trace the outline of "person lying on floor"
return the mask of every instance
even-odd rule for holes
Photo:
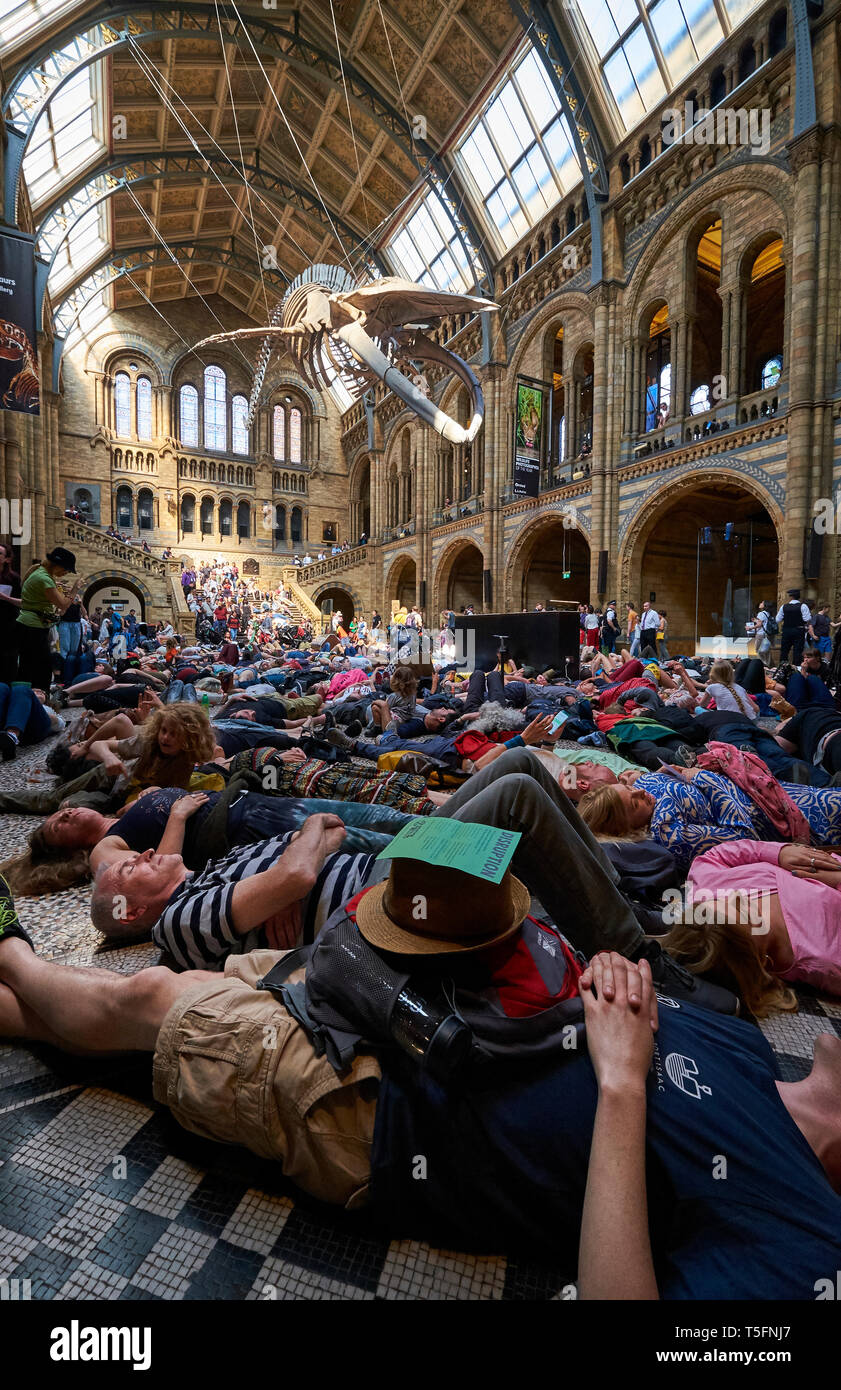
[[[673,767],[656,774],[646,773],[611,784],[606,776],[577,801],[580,814],[596,835],[621,836],[643,831],[673,854],[682,870],[687,873],[696,856],[721,844],[741,839],[768,840],[781,834],[760,804],[730,778],[706,769]],[[830,847],[841,845],[841,790],[780,783],[787,801],[805,821],[814,844]]]
[[[154,942],[183,968],[222,968],[228,954],[247,952],[267,943],[278,950],[313,940],[337,905],[387,874],[387,863],[369,856],[336,852],[346,836],[338,817],[314,815],[297,836],[286,835],[233,851],[191,878],[180,854],[125,855],[119,864],[97,873],[91,907],[92,923],[106,936],[123,938],[151,933]],[[609,946],[632,958],[648,957],[659,989],[729,1013],[738,1009],[735,997],[677,967],[655,941],[647,941],[634,909],[618,889],[619,874],[552,776],[524,750],[513,750],[470,780],[432,814],[522,832],[512,864],[549,916],[586,957]],[[310,855],[304,883],[299,868],[302,842]],[[122,908],[115,918],[113,905],[118,898]]]
[[[14,681],[10,684],[0,683],[0,753],[4,762],[15,759],[19,746],[30,746],[40,743],[50,735],[64,728],[63,720],[47,705],[45,691],[33,689],[28,682]]]
[[[781,1009],[797,1009],[796,997],[784,982],[803,983],[836,996],[841,995],[841,857],[809,846],[738,840],[708,851],[694,860],[689,874],[692,912],[683,912],[681,903],[675,903],[675,917],[684,916],[662,940],[664,945],[692,968],[719,974],[724,971],[738,983],[740,996],[757,1018]]]
[[[131,805],[114,815],[105,815],[91,807],[66,807],[50,815],[30,836],[26,853],[9,858],[0,867],[16,895],[41,895],[85,883],[102,864],[113,863],[132,853],[153,850],[158,854],[179,853],[190,871],[204,869],[211,859],[223,857],[235,846],[252,844],[299,828],[314,809],[308,799],[264,792],[236,783],[227,792],[189,793],[180,789],[154,787],[143,791]],[[361,852],[379,848],[414,815],[380,802],[374,805],[335,799],[319,801],[318,809],[336,815],[349,830],[348,847]],[[434,808],[433,801],[426,801],[428,815]]]
[[[814,1299],[823,1279],[836,1268],[841,1226],[841,1040],[828,1032],[815,1038],[813,1069],[802,1082],[780,1083],[770,1046],[754,1026],[672,1001],[658,1010],[649,963],[599,952],[582,975],[559,938],[543,930],[554,972],[531,970],[530,1015],[581,995],[585,1031],[581,1046],[560,1048],[535,1063],[474,1066],[467,1085],[433,1083],[396,1047],[363,1048],[342,1074],[314,1050],[308,1034],[271,991],[255,987],[283,957],[273,950],[228,957],[223,974],[152,967],[130,975],[50,963],[34,954],[8,898],[0,915],[0,1036],[43,1042],[80,1054],[153,1053],[154,1095],[187,1130],[279,1162],[285,1175],[316,1199],[356,1209],[367,1202],[381,1232],[440,1241],[440,1229],[496,1252],[536,1254],[577,1273],[581,1299]],[[517,997],[523,987],[521,931],[529,896],[508,872],[498,887],[495,906],[461,923],[472,935],[455,936],[456,922],[420,923],[391,897],[357,904],[357,925],[374,949],[394,951],[396,932],[411,939],[387,958],[410,970],[437,957],[449,977],[458,952],[468,979],[474,962],[481,987]],[[728,1155],[728,1182],[716,1182],[716,1154]],[[426,1182],[413,1181],[418,1153],[427,1156]],[[429,886],[429,865],[418,865],[417,891]],[[456,895],[469,904],[469,886]]]
[[[188,704],[163,706],[154,710],[140,726],[133,728],[131,737],[95,739],[86,750],[81,749],[77,758],[71,757],[65,744],[61,765],[65,776],[55,786],[0,793],[0,811],[22,814],[51,814],[69,798],[108,811],[116,810],[147,786],[162,786],[201,789],[208,784],[194,768],[212,757],[217,746],[207,714],[201,706]],[[210,786],[219,790],[225,781],[220,775]],[[47,766],[56,767],[53,758],[58,750],[54,750]]]

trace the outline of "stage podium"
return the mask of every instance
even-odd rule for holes
[[[505,614],[455,615],[456,660],[467,660],[468,669],[492,670],[496,664],[501,636],[512,658],[518,666],[529,665],[541,670],[551,668],[573,681],[578,677],[580,649],[578,613],[572,612],[536,612]]]

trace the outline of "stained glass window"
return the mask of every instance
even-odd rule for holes
[[[180,440],[183,445],[191,447],[197,447],[199,442],[199,426],[198,393],[195,387],[191,385],[185,385],[181,387],[179,398],[180,426]]]
[[[285,449],[285,411],[283,406],[276,404],[273,414],[273,455],[276,461],[285,461],[286,456]]]
[[[115,432],[120,437],[127,437],[131,435],[131,383],[128,374],[120,371],[115,377],[114,384]]]
[[[137,434],[140,439],[148,440],[153,437],[152,420],[152,388],[150,380],[144,377],[140,377],[137,382]]]
[[[248,430],[246,424],[248,409],[248,401],[244,395],[234,395],[232,402],[232,448],[234,453],[238,454],[247,455],[249,451]]]
[[[302,460],[301,443],[301,411],[296,408],[291,408],[290,413],[289,431],[290,435],[290,462],[299,464]]]
[[[223,451],[227,448],[226,411],[226,377],[224,371],[218,366],[211,365],[205,368],[204,377],[204,443],[206,448]]]

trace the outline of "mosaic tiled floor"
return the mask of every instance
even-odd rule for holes
[[[182,1130],[151,1098],[151,1060],[146,1057],[89,1061],[63,1055],[48,1047],[0,1044],[0,1280],[14,1281],[34,1299],[133,1300],[156,1299],[498,1299],[507,1300],[557,1298],[573,1274],[526,1261],[447,1251],[416,1242],[390,1242],[375,1233],[362,1216],[351,1216],[308,1200],[284,1181],[277,1167],[240,1150],[212,1144]],[[104,950],[88,919],[88,888],[37,899],[19,899],[19,913],[38,950],[56,960],[132,972],[154,963],[158,955],[150,945]],[[797,1079],[808,1072],[814,1036],[830,1027],[841,1033],[841,1004],[805,996],[799,1014],[782,1016],[762,1027],[778,1055],[784,1079]],[[0,767],[0,787],[21,786],[45,755],[43,745]],[[21,847],[36,820],[2,816],[2,857]]]

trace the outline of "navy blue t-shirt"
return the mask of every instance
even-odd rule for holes
[[[149,849],[157,849],[166,828],[170,811],[174,803],[188,793],[178,788],[160,788],[140,797],[125,811],[105,836],[117,836],[124,840],[131,850],[141,853]],[[222,793],[210,792],[206,803],[186,821],[183,858],[190,869],[205,861],[200,850],[203,823]]]
[[[841,1196],[834,1193],[819,1161],[783,1105],[775,1086],[775,1057],[758,1028],[668,999],[660,1002],[660,1026],[648,1085],[647,1186],[652,1247],[661,1297],[671,1299],[814,1299],[816,1280],[833,1276],[841,1264]],[[467,1240],[493,1250],[519,1250],[550,1259],[570,1281],[576,1276],[580,1224],[597,1096],[595,1075],[587,1054],[567,1053],[552,1066],[524,1063],[473,1069],[465,1085],[447,1094],[408,1061],[385,1058],[374,1140],[372,1199],[390,1225],[435,1239]]]

